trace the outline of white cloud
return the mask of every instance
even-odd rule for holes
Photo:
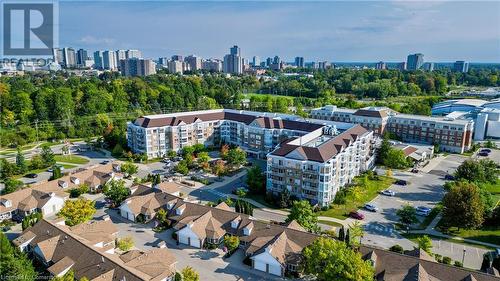
[[[97,38],[93,36],[89,35],[83,37],[78,41],[81,43],[89,45],[106,45],[110,46],[114,44],[116,41],[115,39],[111,38]]]

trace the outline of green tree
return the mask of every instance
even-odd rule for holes
[[[389,140],[389,136],[388,134],[384,134],[381,144],[377,152],[377,162],[380,162],[378,163],[383,164],[385,159],[386,159],[388,154],[391,149],[391,146]]]
[[[265,194],[266,190],[266,179],[264,174],[260,166],[256,165],[251,167],[248,171],[246,178],[246,182],[249,188],[249,191],[253,194]]]
[[[219,177],[223,176],[226,172],[226,168],[223,160],[217,160],[214,165],[212,171],[213,173]]]
[[[383,164],[387,167],[393,168],[396,169],[403,169],[408,167],[411,165],[403,151],[399,149],[391,148],[388,152],[385,159],[383,159]]]
[[[35,212],[31,214],[24,217],[22,221],[22,229],[23,231],[28,228],[33,226],[34,225],[40,220],[42,219],[42,214],[39,212]]]
[[[134,164],[131,162],[126,162],[121,165],[120,170],[128,177],[137,173],[138,171],[138,166]]]
[[[396,244],[396,245],[391,246],[389,249],[390,251],[402,254],[404,253],[404,250],[402,246]]]
[[[172,159],[177,156],[177,152],[173,150],[169,150],[167,153],[167,156],[171,159]]]
[[[351,245],[355,248],[359,248],[361,245],[361,240],[364,235],[364,231],[363,227],[359,221],[355,221],[352,225],[349,226],[350,236],[349,246],[350,245]]]
[[[18,248],[13,247],[3,232],[0,232],[0,274],[1,278],[9,276],[20,278],[25,281],[34,281],[37,276],[37,274],[32,263],[25,253],[19,252]]]
[[[479,188],[475,184],[464,182],[457,182],[445,196],[442,201],[443,207],[442,215],[444,225],[450,227],[454,226],[458,228],[473,229],[480,227],[483,223],[485,210],[483,200],[482,202]]]
[[[39,169],[46,168],[47,166],[44,162],[43,158],[39,155],[35,155],[31,158],[30,165],[30,169]]]
[[[96,211],[94,202],[83,198],[80,198],[75,200],[67,200],[57,216],[65,218],[65,222],[67,226],[72,226],[88,221],[92,218]]]
[[[117,239],[117,247],[122,251],[126,251],[124,252],[131,250],[134,246],[134,240],[132,236],[127,236],[120,239]]]
[[[328,238],[320,237],[315,240],[312,244],[303,249],[304,261],[304,270],[306,274],[311,274],[315,276],[320,280],[371,281],[374,279],[374,272],[373,268],[369,262],[362,259],[361,254],[349,248],[345,243]]]
[[[224,246],[231,252],[237,249],[239,245],[240,242],[238,236],[229,235],[225,235],[227,236],[224,236]]]
[[[199,152],[197,156],[197,161],[200,166],[204,164],[208,164],[208,163],[210,160],[209,154],[206,152]]]
[[[195,271],[192,267],[188,266],[184,268],[183,268],[181,272],[182,278],[183,281],[199,281],[200,279],[198,272]]]
[[[52,175],[51,179],[53,180],[61,178],[63,175],[62,176],[61,166],[57,165],[53,165],[52,168]]]
[[[75,280],[74,271],[71,269],[62,276],[60,277],[54,277],[50,280],[55,281],[73,281]]]
[[[8,194],[16,191],[24,186],[24,184],[22,181],[14,179],[8,178],[9,179],[5,179],[4,182],[5,187],[2,191],[2,194]]]
[[[428,253],[432,255],[432,240],[426,235],[422,236],[417,238],[417,244],[419,249],[423,250]]]
[[[20,148],[20,147],[17,148],[16,161],[16,165],[19,172],[20,173],[24,173],[27,171],[28,167],[27,162],[26,164],[25,158]]]
[[[183,175],[187,175],[189,173],[189,169],[187,164],[186,161],[182,160],[175,166],[175,171]]]
[[[125,182],[122,180],[110,180],[112,181],[108,182],[104,188],[104,193],[108,199],[112,201],[112,206],[115,207],[119,206],[130,194],[130,190],[129,189],[125,187]]]
[[[463,162],[457,169],[455,173],[455,178],[458,180],[465,180],[471,182],[484,183],[488,182],[490,183],[494,183],[497,181],[500,174],[495,162],[489,159],[485,159],[477,160],[470,159]]]
[[[403,224],[407,226],[407,228],[412,224],[418,222],[418,220],[416,216],[416,210],[413,206],[409,205],[405,205],[400,209],[396,211],[396,215],[399,217],[399,221]]]
[[[304,200],[299,201],[294,201],[290,210],[290,212],[286,220],[287,224],[288,223],[294,220],[300,225],[309,231],[314,233],[319,232],[319,227],[317,224],[318,220],[317,217],[308,201]]]
[[[227,155],[226,159],[229,164],[234,166],[238,166],[242,165],[246,163],[246,152],[240,148],[238,146],[237,148],[231,149],[229,151],[227,154]]]
[[[4,179],[8,178],[16,174],[16,166],[6,160],[5,158],[0,159],[1,178]]]
[[[50,146],[46,145],[44,145],[43,147],[42,145],[42,150],[40,154],[43,160],[46,164],[48,166],[54,165],[56,163],[53,151],[51,150]]]

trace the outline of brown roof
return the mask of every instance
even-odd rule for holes
[[[410,251],[405,251],[405,254],[411,256],[416,257],[423,260],[434,262],[436,262],[436,260],[426,252],[424,250],[417,248],[414,249]]]
[[[228,120],[235,121],[247,124],[247,125],[255,121],[261,127],[271,129],[286,129],[311,132],[324,126],[323,125],[304,121],[285,120],[278,118],[274,118],[267,116],[261,117],[253,115],[241,113],[229,112],[222,110],[218,112],[197,113],[192,115],[168,116],[156,118],[152,118],[147,116],[138,118],[134,121],[135,125],[147,128],[169,126],[177,126],[183,123],[186,124],[191,124],[197,121],[205,121]]]
[[[272,155],[285,156],[294,151],[302,155],[307,160],[318,162],[324,162],[330,159],[339,153],[348,146],[355,141],[358,137],[363,135],[369,131],[359,125],[356,125],[334,137],[322,144],[316,147],[303,146],[290,144],[290,141],[284,142],[276,149],[271,153]]]
[[[374,264],[376,280],[393,281],[397,281],[406,280],[405,277],[419,275],[424,277],[426,272],[430,280],[455,281],[466,280],[471,275],[478,281],[499,281],[498,278],[481,272],[439,263],[434,261],[430,261],[416,257],[397,253],[368,246],[361,246],[361,252],[365,260],[371,252],[376,252],[376,260]],[[414,280],[427,280],[425,279],[411,279]]]
[[[179,183],[172,181],[173,182],[164,181],[166,182],[161,182],[158,186],[158,188],[164,192],[171,194],[179,193],[181,189],[180,190],[181,185]]]
[[[175,259],[168,253],[166,253],[167,249],[160,249],[141,254],[134,259],[129,259],[125,263],[118,255],[101,252],[99,248],[92,245],[88,240],[73,233],[69,227],[62,225],[56,225],[44,219],[27,230],[37,235],[30,243],[32,247],[38,246],[44,254],[44,256],[49,256],[52,261],[57,264],[64,259],[70,259],[75,263],[72,267],[75,273],[75,278],[79,279],[85,276],[91,280],[98,278],[101,280],[125,280],[129,281],[142,280],[158,280],[155,278],[164,277],[166,272],[173,274],[175,267]],[[160,268],[156,271],[148,269],[151,266]]]
[[[406,147],[402,150],[406,157],[407,156],[408,156],[412,154],[413,153],[418,150],[418,149],[412,146],[408,146]]]
[[[112,163],[104,165],[97,165],[91,166],[85,169],[79,169],[68,175],[57,180],[47,181],[43,181],[12,193],[0,196],[0,200],[4,201],[7,200],[11,202],[12,206],[10,207],[6,207],[0,203],[0,214],[18,209],[26,210],[34,208],[40,208],[50,199],[49,195],[52,191],[57,196],[64,198],[68,198],[69,194],[63,190],[68,190],[69,190],[79,186],[71,181],[72,177],[80,179],[80,184],[82,184],[85,179],[92,175],[95,171],[103,173],[108,173],[112,172]],[[68,183],[68,187],[64,189],[59,186],[59,180]]]
[[[352,114],[358,116],[373,117],[380,118],[384,118],[388,116],[387,111],[384,109],[377,110],[363,109],[359,109]]]
[[[113,224],[111,220],[93,221],[95,220],[77,225],[70,228],[71,231],[77,235],[91,242],[96,243],[103,242],[106,244],[114,241],[115,237],[118,232],[117,227]]]
[[[51,266],[47,269],[52,275],[57,276],[65,271],[68,267],[72,267],[74,265],[74,261],[70,258],[68,257],[64,257],[58,261]]]
[[[227,203],[223,202],[220,203],[214,207],[216,208],[225,210],[232,211],[231,207],[226,204]]]
[[[134,193],[134,195],[125,200],[123,204],[127,204],[132,213],[136,215],[141,213],[143,214],[152,215],[156,213],[160,208],[167,209],[166,206],[169,202],[175,203],[180,198],[156,188],[149,187],[145,185],[140,185]]]

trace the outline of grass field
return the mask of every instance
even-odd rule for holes
[[[471,230],[461,229],[459,230],[455,227],[447,229],[446,234],[468,239],[489,243],[495,244],[500,246],[500,227],[490,227],[484,226],[479,229]]]
[[[56,162],[61,162],[75,164],[79,165],[86,164],[90,161],[89,160],[83,157],[74,155],[55,155],[55,158]]]
[[[486,184],[482,184],[482,188],[483,188],[489,192],[490,192],[493,198],[497,205],[500,204],[500,181],[497,181],[497,182],[493,184],[491,183]]]
[[[362,208],[364,204],[370,201],[377,196],[379,192],[388,188],[394,181],[395,179],[384,176],[378,176],[378,180],[368,180],[367,187],[360,187],[361,192],[357,199],[351,194],[346,195],[346,203],[338,205],[339,204],[332,204],[332,208],[325,211],[318,212],[318,216],[325,216],[343,219],[347,218],[349,212]],[[355,182],[359,184],[360,178],[356,178]]]

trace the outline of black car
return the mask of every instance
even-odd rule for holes
[[[482,151],[477,154],[480,156],[484,156],[485,157],[489,155],[489,153],[488,152],[484,152]]]
[[[448,174],[446,175],[445,176],[445,180],[454,180],[455,179],[454,176]]]
[[[36,178],[39,176],[35,173],[29,173],[31,174],[26,174],[25,177],[28,178]]]
[[[109,163],[109,162],[110,161],[107,160],[100,162],[101,165],[105,165]]]
[[[491,149],[485,148],[483,149],[481,149],[480,152],[482,152],[491,153]]]
[[[397,180],[395,183],[395,184],[405,186],[408,184],[407,181],[403,180]]]

